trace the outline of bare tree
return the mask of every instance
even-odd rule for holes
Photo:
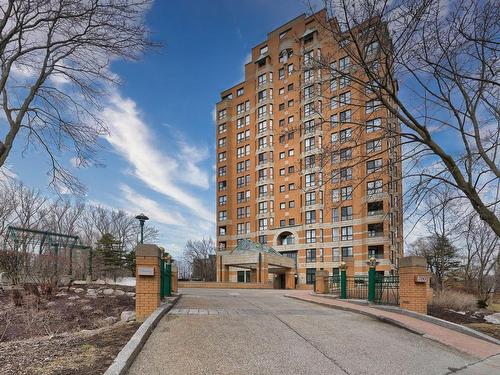
[[[403,175],[406,180],[405,203],[409,217],[420,205],[424,197],[439,185],[449,185],[456,199],[465,207],[469,207],[500,237],[500,223],[497,206],[500,192],[499,149],[500,130],[498,105],[499,101],[498,36],[500,29],[500,15],[497,4],[491,1],[459,0],[445,3],[438,0],[385,1],[381,0],[325,0],[326,15],[322,12],[315,14],[321,36],[330,40],[335,49],[343,52],[343,64],[336,63],[336,56],[323,53],[319,56],[313,56],[303,69],[320,73],[322,77],[347,83],[353,92],[365,93],[369,99],[348,101],[354,111],[375,112],[381,107],[380,122],[370,123],[359,122],[355,112],[347,121],[360,127],[379,127],[406,166]],[[336,175],[335,168],[337,161],[330,156],[339,150],[327,142],[323,142],[324,151],[320,157],[323,170],[329,163],[332,169],[325,174],[324,183]],[[314,93],[321,99],[332,100],[328,85],[324,85]],[[366,154],[353,150],[353,163],[366,163]],[[334,126],[333,120],[321,118],[322,123]],[[360,149],[368,146],[364,141],[354,146]],[[358,130],[354,129],[351,135],[355,140]],[[338,97],[335,101],[340,104],[345,103]],[[395,163],[388,163],[387,168],[393,168]],[[314,110],[321,112],[321,107],[315,106]]]
[[[137,59],[154,44],[149,40],[143,17],[151,4],[149,0],[3,0],[0,3],[0,61],[1,65],[0,84],[0,101],[7,126],[0,141],[0,167],[4,165],[16,139],[24,134],[25,146],[36,146],[48,155],[51,165],[52,184],[65,186],[77,190],[81,187],[60,161],[59,156],[65,150],[72,150],[79,165],[85,166],[96,161],[96,152],[99,144],[98,137],[107,133],[107,127],[100,113],[104,97],[109,94],[111,87],[118,82],[118,77],[109,70],[110,61],[118,59]]]
[[[189,240],[186,244],[184,251],[184,260],[190,265],[192,272],[192,278],[198,278],[204,281],[214,281],[216,276],[215,251],[215,245],[212,239],[195,240]]]
[[[466,265],[465,269],[466,285],[470,288],[472,283],[475,283],[473,290],[478,296],[478,300],[482,303],[486,304],[495,285],[494,280],[495,267],[500,256],[499,251],[499,238],[492,231],[490,227],[476,216],[471,218],[468,222],[464,232],[466,252]]]

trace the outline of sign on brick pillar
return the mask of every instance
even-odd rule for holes
[[[399,275],[400,287],[400,307],[409,310],[425,314],[427,314],[428,292],[430,278],[427,269],[427,265],[425,257],[413,256],[401,258],[400,263]]]
[[[328,271],[322,270],[318,270],[320,271],[316,271],[315,282],[315,292],[319,294],[323,294],[328,293],[328,275],[329,275]]]
[[[160,305],[160,264],[161,250],[157,245],[141,244],[135,248],[136,258],[136,320],[143,321]]]

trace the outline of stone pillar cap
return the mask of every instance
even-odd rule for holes
[[[425,267],[426,269],[427,265],[426,258],[421,256],[408,256],[400,259],[400,267]]]
[[[153,244],[140,244],[136,246],[135,250],[136,256],[151,257],[160,257],[162,252],[160,248],[157,246]]]
[[[321,277],[327,277],[329,276],[329,272],[326,270],[319,270],[317,271],[316,272],[316,277],[320,276]]]

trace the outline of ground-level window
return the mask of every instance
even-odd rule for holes
[[[315,275],[316,269],[314,268],[307,268],[306,271],[306,284],[310,284],[310,285],[314,284],[315,279]]]
[[[246,282],[250,282],[250,271],[237,271],[237,282],[242,283]]]

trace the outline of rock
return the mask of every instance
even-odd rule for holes
[[[84,280],[74,280],[73,283],[75,285],[85,285],[88,283]]]
[[[90,295],[95,295],[97,293],[96,289],[89,288],[88,290],[87,288],[87,294]]]
[[[63,292],[60,292],[55,295],[57,297],[63,297],[67,296],[67,293]]]
[[[94,309],[91,307],[92,306],[86,305],[82,307],[82,310],[85,311],[90,311]]]
[[[112,295],[114,292],[114,290],[110,288],[106,288],[108,289],[104,289],[102,293],[105,295]]]
[[[106,325],[112,325],[117,322],[117,318],[115,317],[109,316],[111,317],[107,317],[103,319],[103,321],[105,324]]]
[[[86,291],[82,288],[76,288],[75,287],[74,292],[78,294],[83,293]]]
[[[74,296],[68,297],[68,300],[75,300],[80,299],[80,297],[76,295]]]
[[[81,299],[77,302],[84,304],[86,304],[90,302],[90,300],[86,299]]]
[[[125,292],[123,290],[117,289],[116,289],[114,293],[116,294],[114,295],[120,296],[125,295]]]
[[[51,307],[57,305],[57,303],[53,301],[51,301],[47,303],[47,307]]]
[[[136,317],[135,312],[136,311],[123,311],[120,317],[121,321],[126,321],[126,322],[135,320]]]
[[[135,297],[135,292],[126,292],[126,295],[130,297]]]
[[[500,313],[495,313],[490,315],[484,316],[484,318],[487,322],[495,324],[500,324]]]
[[[75,305],[74,303],[70,302],[68,303],[66,303],[66,305],[67,307],[71,307]]]

